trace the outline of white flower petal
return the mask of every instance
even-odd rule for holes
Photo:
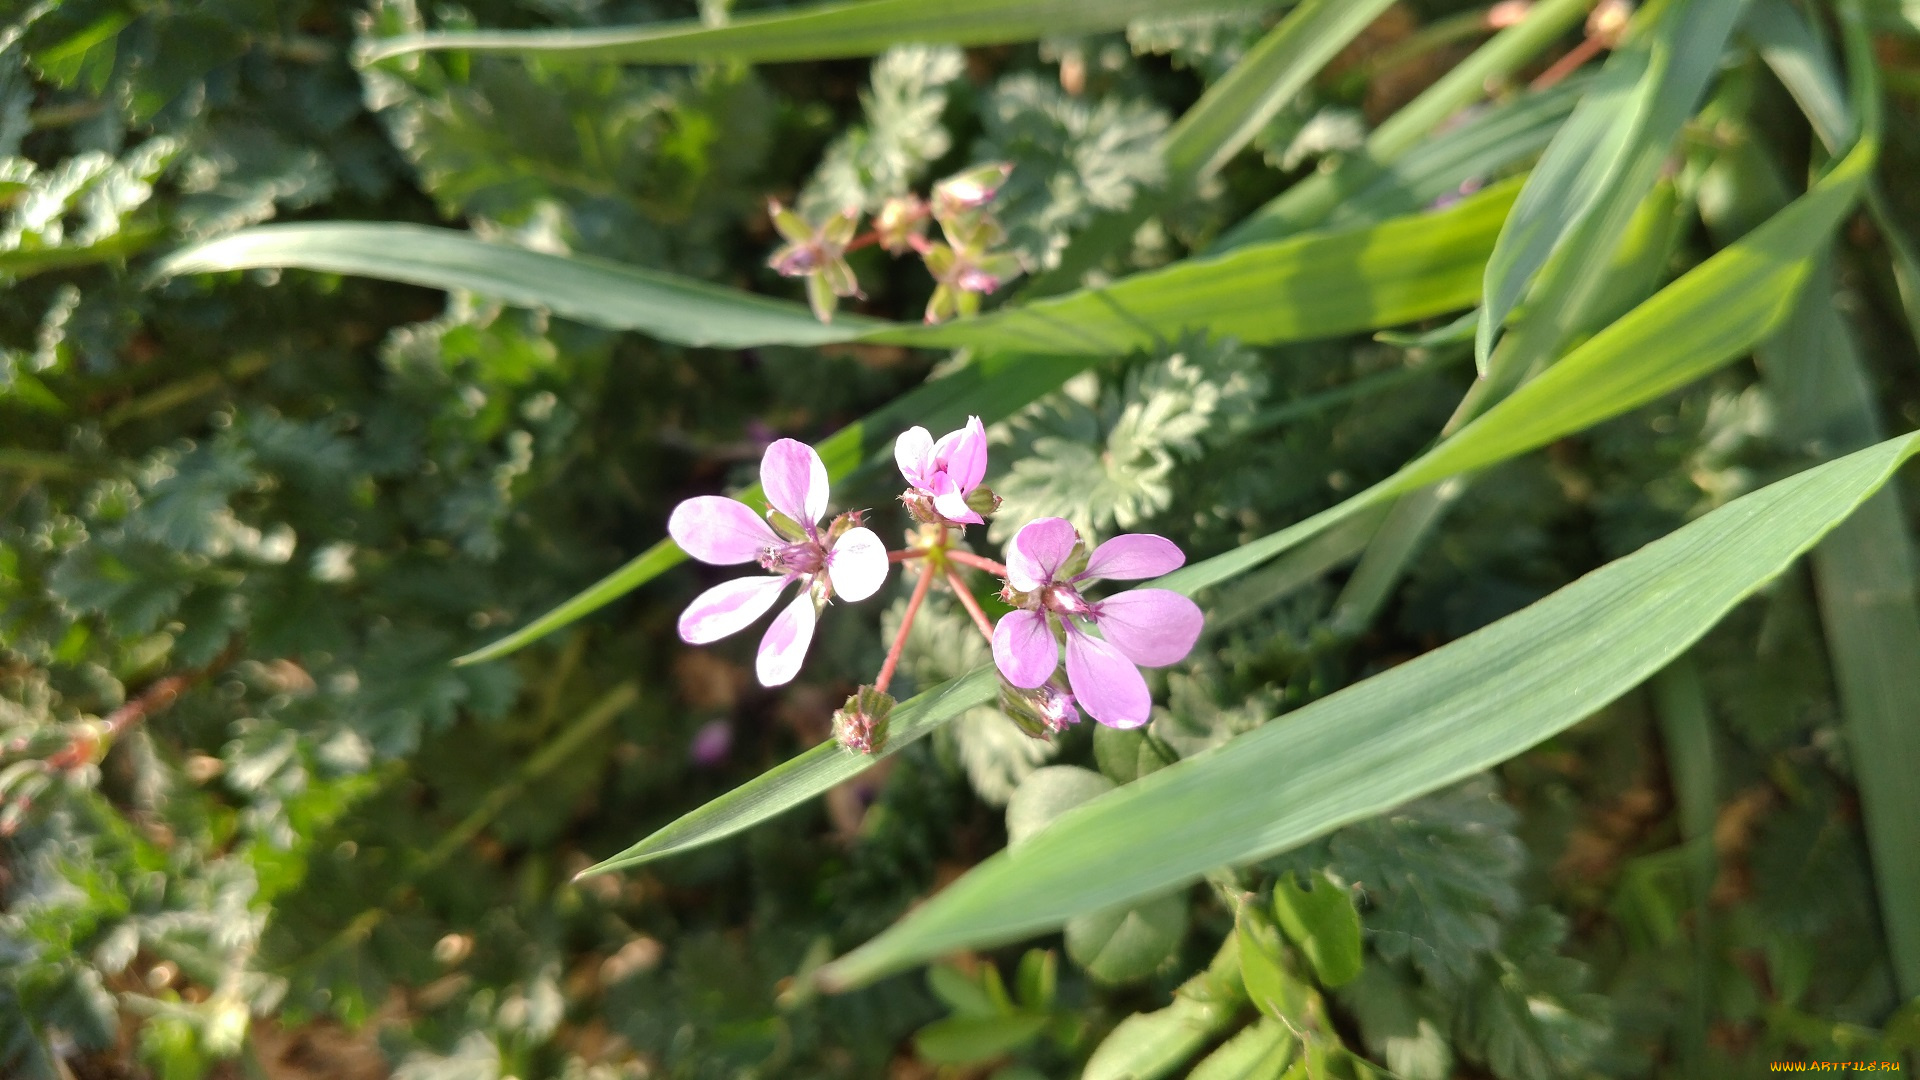
[[[828,555],[828,576],[836,596],[849,601],[860,601],[872,596],[883,584],[888,574],[889,566],[885,544],[870,530],[862,527],[850,529],[837,540]]]

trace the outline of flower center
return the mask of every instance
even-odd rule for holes
[[[772,573],[783,574],[813,575],[825,566],[825,553],[816,542],[804,541],[780,546],[770,546],[761,553],[758,564]]]
[[[1086,601],[1074,587],[1064,584],[1050,584],[1041,591],[1041,606],[1063,616],[1092,617],[1094,610],[1093,605]]]

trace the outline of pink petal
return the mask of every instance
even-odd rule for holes
[[[874,594],[885,581],[889,568],[885,544],[870,530],[862,527],[850,529],[837,540],[828,555],[828,576],[835,595],[849,601],[860,601]]]
[[[1110,644],[1073,629],[1067,639],[1067,670],[1069,682],[1080,706],[1102,724],[1114,728],[1134,728],[1145,724],[1151,717],[1151,698],[1145,681],[1137,667]]]
[[[761,479],[763,491],[773,508],[802,524],[817,524],[824,515],[827,507],[829,482],[823,462],[811,447],[793,439],[780,439],[769,445],[761,464]]]
[[[709,589],[697,596],[683,612],[678,625],[681,638],[689,644],[706,644],[737,632],[750,624],[771,608],[790,579],[783,576],[751,576],[726,582]]]
[[[963,428],[945,435],[933,448],[933,461],[948,474],[963,495],[978,486],[984,477],[988,461],[987,437],[983,425],[978,416],[972,416]]]
[[[910,486],[924,488],[929,484],[934,441],[926,428],[917,426],[904,431],[897,439],[894,450],[897,466]]]
[[[1058,570],[1071,554],[1079,538],[1071,523],[1061,517],[1037,519],[1022,527],[1008,545],[1006,555],[1010,585],[1022,592],[1032,592],[1053,581]]]
[[[760,643],[756,664],[757,678],[763,686],[779,686],[791,681],[800,669],[816,625],[816,614],[812,597],[804,588],[772,623]]]
[[[1058,646],[1043,614],[1035,611],[1016,610],[1002,617],[995,629],[992,648],[996,664],[1003,676],[1016,687],[1030,689],[1039,687],[1051,676],[1058,663]]]
[[[1087,567],[1076,579],[1104,578],[1118,580],[1131,580],[1157,577],[1175,570],[1184,564],[1185,556],[1172,541],[1154,534],[1124,534],[1112,538],[1096,548],[1090,557]]]
[[[1097,603],[1095,621],[1106,642],[1135,664],[1147,667],[1163,667],[1184,659],[1192,649],[1202,629],[1204,616],[1196,603],[1184,595],[1165,589],[1142,588],[1119,594]]]
[[[669,517],[668,530],[674,541],[692,557],[711,564],[728,565],[754,561],[766,548],[784,543],[749,506],[733,499],[719,496],[699,496],[681,502]]]
[[[949,521],[967,524],[984,524],[984,519],[966,504],[964,492],[957,488],[950,475],[943,472],[935,475],[930,489],[934,494],[933,504],[935,510]]]

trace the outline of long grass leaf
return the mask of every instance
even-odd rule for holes
[[[776,62],[869,56],[901,43],[1000,44],[1119,29],[1135,18],[1165,12],[1161,0],[869,0],[740,17],[718,27],[696,20],[590,30],[469,31],[416,34],[368,42],[359,56],[364,63],[420,51],[453,49],[534,53],[549,59],[667,64],[718,62]],[[1272,5],[1276,0],[1192,0],[1184,9],[1197,12],[1222,11]]]
[[[173,254],[157,266],[160,275],[287,267],[363,275],[439,288],[467,290],[518,305],[537,306],[601,327],[637,330],[663,340],[694,346],[816,345],[855,340],[937,348],[961,346],[1092,357],[1144,346],[1199,326],[1253,343],[1309,339],[1397,325],[1471,306],[1478,297],[1479,274],[1513,193],[1510,186],[1490,190],[1445,211],[1260,245],[1220,257],[1188,260],[1111,285],[942,325],[900,324],[848,316],[821,325],[801,305],[587,256],[550,254],[480,240],[464,232],[410,225],[357,223],[274,225],[246,229]]]
[[[1329,220],[1336,210],[1348,210],[1352,195],[1378,183],[1384,171],[1409,158],[1398,170],[1406,188],[1420,187],[1411,180],[1439,170],[1458,177],[1435,192],[1436,196],[1474,175],[1490,175],[1520,160],[1538,148],[1507,144],[1501,132],[1493,132],[1477,120],[1445,135],[1431,135],[1445,121],[1478,100],[1573,26],[1587,11],[1585,0],[1548,0],[1535,6],[1519,24],[1506,28],[1380,125],[1368,138],[1365,147],[1330,171],[1318,171],[1287,189],[1249,217],[1214,245],[1214,250],[1225,250],[1290,235]],[[1544,99],[1557,102],[1561,94],[1556,90],[1524,94],[1495,108],[1496,113],[1531,116],[1531,107]],[[1458,157],[1416,162],[1412,157],[1416,147],[1463,147]],[[1457,174],[1452,167],[1459,158],[1480,163],[1482,171]],[[1551,116],[1548,138],[1574,104],[1571,98]]]
[[[1520,336],[1504,359],[1513,381],[1561,347],[1574,330],[1567,320],[1583,306],[1585,292],[1596,288],[1615,241],[1660,174],[1674,142],[1717,71],[1725,47],[1745,0],[1697,0],[1691,3],[1647,9],[1655,23],[1608,61],[1592,94],[1577,107],[1530,176],[1487,269],[1486,300],[1476,338],[1476,359],[1483,374],[1490,372],[1493,338],[1531,287],[1532,302]]]
[[[1067,812],[1015,852],[995,854],[877,938],[818,972],[823,985],[853,987],[953,949],[1008,941],[1061,924],[1072,915],[1166,890],[1221,866],[1274,855],[1347,823],[1377,814],[1511,757],[1604,707],[1680,654],[1746,597],[1783,571],[1887,481],[1920,444],[1912,434],[1870,448],[1753,492],[1482,630],[1321,700],[1206,753],[1179,762]]]

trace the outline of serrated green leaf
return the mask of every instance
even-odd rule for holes
[[[1161,1010],[1130,1016],[1120,1022],[1092,1053],[1082,1074],[1082,1080],[1158,1080],[1174,1071],[1233,1021],[1245,1002],[1239,976],[1237,939],[1230,934],[1207,969],[1191,978],[1176,991],[1171,1005]]]
[[[1289,970],[1282,936],[1272,917],[1250,898],[1239,906],[1235,921],[1235,934],[1238,944],[1241,976],[1248,999],[1267,1017],[1293,1025],[1297,1029],[1307,1021],[1312,990]]]
[[[1263,1017],[1235,1035],[1196,1065],[1187,1080],[1280,1080],[1293,1058],[1297,1040],[1283,1023],[1267,1017]]]
[[[1273,894],[1274,913],[1279,926],[1307,957],[1319,982],[1326,987],[1340,986],[1358,975],[1363,964],[1360,916],[1348,892],[1320,874],[1312,880],[1310,889],[1301,888],[1291,875],[1282,875],[1275,883]]]
[[[1302,708],[1217,750],[1168,767],[1067,814],[1017,852],[996,854],[867,945],[820,970],[824,986],[855,986],[949,949],[1010,940],[1092,910],[1188,881],[1215,867],[1274,854],[1492,765],[1570,726],[1633,687],[1709,630],[1729,609],[1783,571],[1882,485],[1920,446],[1920,436],[1905,436],[1796,475],[1735,501],[1493,625]]]
[[[699,20],[592,30],[476,31],[408,35],[371,42],[361,55],[363,64],[417,51],[453,49],[537,53],[548,59],[642,63],[773,62],[866,56],[902,43],[999,44],[1120,29],[1133,19],[1163,10],[1158,0],[869,0],[736,18],[720,27]],[[1277,0],[1193,0],[1192,10],[1202,11],[1271,6]]]

